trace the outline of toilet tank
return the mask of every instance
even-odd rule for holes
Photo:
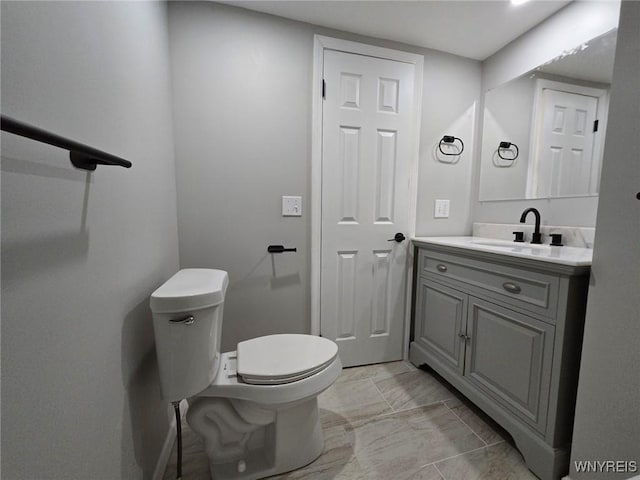
[[[150,307],[152,312],[157,356],[163,397],[171,402],[192,396],[204,390],[214,379],[218,370],[220,359],[220,345],[224,299],[228,282],[228,275],[226,271],[210,269],[182,269],[151,294]]]

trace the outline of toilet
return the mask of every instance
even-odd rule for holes
[[[334,383],[342,369],[336,344],[330,340],[310,335],[282,334],[259,337],[238,343],[236,351],[220,353],[220,344],[224,302],[228,281],[228,272],[212,269],[182,269],[154,292],[150,299],[163,397],[172,403],[187,398],[189,405],[186,419],[189,425],[204,441],[212,479],[257,479],[297,469],[312,462],[321,454],[324,444],[317,402],[318,395]]]

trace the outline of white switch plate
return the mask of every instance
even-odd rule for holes
[[[282,196],[282,216],[302,216],[302,198],[299,196]]]
[[[436,199],[435,202],[434,214],[434,218],[448,218],[450,211],[450,201],[447,199]]]

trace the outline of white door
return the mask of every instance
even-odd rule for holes
[[[594,124],[598,108],[598,98],[592,96],[549,89],[543,89],[541,103],[543,110],[539,125],[539,142],[537,164],[537,197],[583,195],[594,193],[598,185],[594,184],[598,177],[598,162],[594,160]]]
[[[407,236],[409,211],[409,170],[413,130],[414,64],[354,54],[325,50],[324,61],[325,99],[323,105],[322,174],[321,289],[320,315],[321,335],[337,342],[342,363],[346,366],[360,365],[401,359],[404,321],[406,260],[409,241],[387,241],[399,233]]]

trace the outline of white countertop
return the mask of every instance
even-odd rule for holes
[[[447,246],[476,251],[493,253],[522,258],[572,266],[591,266],[593,249],[575,247],[542,245],[533,245],[529,243],[518,243],[510,241],[479,237],[465,236],[457,236],[455,237],[413,237],[412,242],[420,244],[427,244]]]

